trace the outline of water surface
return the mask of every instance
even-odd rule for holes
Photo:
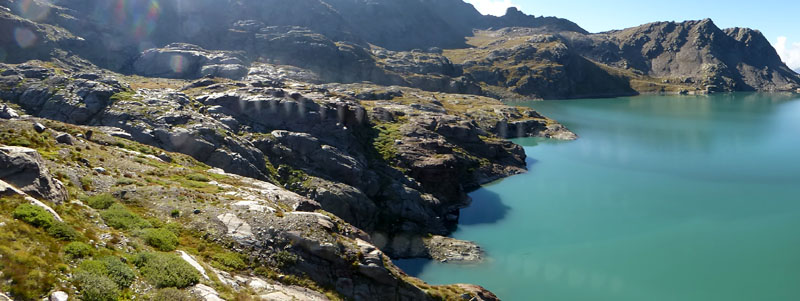
[[[400,266],[433,284],[472,283],[486,287],[505,300],[684,300],[800,300],[800,100],[797,96],[772,94],[725,94],[706,97],[680,96],[642,96],[625,98],[548,101],[524,103],[561,122],[581,136],[577,141],[565,142],[518,138],[528,154],[529,173],[496,182],[473,193],[474,205],[462,211],[462,222],[454,237],[478,242],[488,252],[488,261],[471,267],[423,261],[402,261]]]

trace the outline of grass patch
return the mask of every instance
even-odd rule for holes
[[[202,174],[197,173],[193,173],[191,174],[187,174],[185,178],[192,181],[201,182],[210,182],[210,179],[206,176]]]

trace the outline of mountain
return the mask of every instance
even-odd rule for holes
[[[743,28],[719,29],[710,19],[700,21],[672,22],[659,22],[626,29],[594,34],[574,32],[555,32],[538,28],[511,28],[477,32],[468,41],[474,47],[448,50],[444,53],[451,61],[464,68],[464,72],[496,96],[506,98],[525,98],[529,97],[562,98],[621,95],[658,92],[685,93],[705,93],[717,91],[791,91],[800,85],[800,77],[786,66],[764,36],[759,31]]]

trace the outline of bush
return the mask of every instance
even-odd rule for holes
[[[18,219],[37,227],[48,228],[52,226],[55,221],[53,215],[46,210],[38,206],[30,204],[21,204],[14,210],[12,214],[15,219]]]
[[[222,253],[215,254],[212,258],[214,260],[213,265],[218,268],[229,271],[237,270],[241,270],[247,267],[245,262],[239,254],[226,252]]]
[[[199,182],[210,182],[210,179],[204,175],[202,174],[194,173],[186,176],[186,179]]]
[[[87,200],[87,205],[95,209],[107,209],[112,206],[115,202],[115,198],[109,194],[105,193],[89,197]]]
[[[174,209],[170,212],[170,216],[174,218],[179,218],[181,214],[180,210],[176,209]]]
[[[285,267],[289,267],[297,263],[298,259],[299,259],[297,255],[294,254],[287,251],[278,251],[274,256],[275,259],[279,267],[283,268]]]
[[[116,203],[101,212],[101,216],[107,225],[114,228],[124,230],[148,228],[153,227],[150,223],[142,218],[138,215],[129,211],[126,207],[118,203]]]
[[[116,301],[119,297],[119,292],[118,285],[113,281],[107,277],[100,275],[84,271],[78,271],[75,275],[75,281],[81,292],[82,301]]]
[[[119,258],[112,256],[108,256],[99,260],[105,265],[106,271],[106,276],[117,284],[119,288],[123,288],[122,289],[130,287],[135,280],[136,279],[136,275],[132,269],[126,264],[122,262]]]
[[[159,288],[171,287],[180,288],[184,288],[198,283],[200,279],[200,275],[198,271],[188,263],[181,258],[175,255],[164,253],[139,253],[133,261],[135,265],[139,268],[142,275],[148,282]]]
[[[173,251],[177,248],[178,242],[178,237],[172,232],[166,229],[148,229],[144,232],[144,236],[143,236],[145,243],[161,251],[168,252]]]
[[[68,225],[62,222],[54,222],[52,226],[47,229],[48,234],[53,237],[60,240],[67,241],[73,241],[79,239],[80,235],[75,229]]]
[[[150,301],[189,301],[196,300],[192,296],[185,292],[181,290],[174,288],[164,288],[156,291],[156,293],[151,297]]]
[[[113,256],[107,256],[97,260],[84,260],[78,268],[76,274],[89,274],[109,279],[120,289],[124,289],[130,287],[136,278],[135,272],[118,258]]]
[[[93,248],[87,244],[80,242],[71,242],[65,246],[64,252],[68,256],[76,259],[83,258],[89,256],[93,253]]]

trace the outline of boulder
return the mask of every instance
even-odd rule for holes
[[[62,144],[73,145],[74,143],[74,139],[71,135],[66,133],[63,133],[56,136],[56,140],[57,142]]]
[[[48,128],[40,123],[36,122],[33,126],[34,130],[38,133],[42,133]]]
[[[0,179],[18,188],[22,191],[36,198],[48,200],[54,203],[59,204],[68,199],[68,194],[62,183],[52,177],[46,167],[43,159],[37,151],[29,148],[9,146],[7,147],[0,147]]]
[[[56,291],[51,294],[49,298],[49,301],[68,301],[69,296],[66,292],[60,291]]]
[[[10,119],[17,118],[20,116],[19,115],[15,110],[8,106],[4,104],[0,107],[0,119]]]

